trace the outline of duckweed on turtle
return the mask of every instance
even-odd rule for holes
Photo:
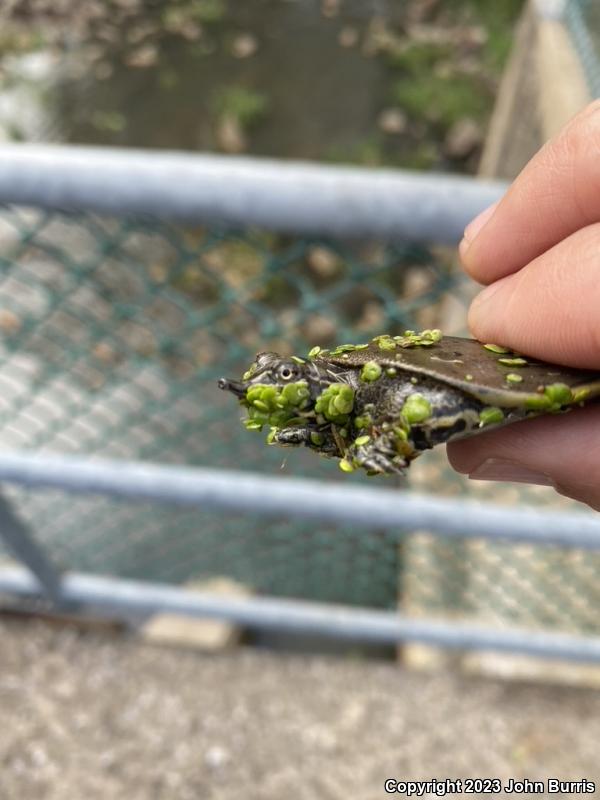
[[[368,361],[362,368],[360,375],[361,380],[364,382],[372,382],[378,380],[382,373],[382,367],[378,362],[374,361]]]
[[[420,393],[413,393],[408,396],[402,407],[401,413],[406,422],[410,425],[424,422],[432,416],[432,409],[430,401]]]
[[[383,334],[366,343],[343,344],[330,351],[316,346],[305,356],[282,357],[275,353],[260,353],[240,381],[221,378],[218,386],[235,394],[246,413],[245,427],[259,432],[268,426],[267,443],[284,446],[305,446],[325,457],[338,459],[341,471],[365,470],[369,474],[402,474],[414,458],[433,446],[460,438],[465,438],[539,414],[564,412],[600,398],[600,373],[561,367],[526,358],[501,345],[445,336],[435,329],[418,332],[408,330],[400,335]]]

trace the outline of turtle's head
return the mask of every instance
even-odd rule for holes
[[[255,360],[239,381],[221,378],[218,383],[220,389],[231,391],[240,399],[244,398],[248,390],[254,386],[259,385],[277,386],[281,388],[290,383],[304,379],[304,375],[301,360],[283,357],[273,352],[262,352],[257,355]]]
[[[239,381],[222,378],[218,381],[219,388],[232,392],[248,410],[248,418],[245,422],[247,428],[259,430],[266,424],[275,427],[298,424],[312,411],[316,397],[320,394],[325,377],[314,363],[295,357],[285,357],[273,352],[264,352],[258,354],[255,360]]]
[[[309,426],[329,422],[345,422],[352,408],[354,391],[340,382],[341,376],[330,367],[313,360],[307,360],[293,356],[281,356],[276,353],[259,353],[254,362],[239,381],[221,378],[219,382],[219,388],[232,392],[248,411],[248,418],[243,422],[249,430],[262,430],[264,424],[277,429]]]

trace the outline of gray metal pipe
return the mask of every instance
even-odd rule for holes
[[[464,650],[480,649],[520,653],[532,656],[592,662],[600,662],[600,638],[517,629],[497,629],[464,623],[450,623],[411,618],[392,612],[358,609],[345,606],[266,598],[230,598],[190,591],[171,586],[78,574],[65,575],[62,588],[63,596],[67,601],[78,605],[80,611],[90,610],[113,613],[125,617],[137,614],[172,613],[195,617],[204,617],[228,620],[243,626],[268,630],[320,635],[338,639],[391,644],[406,640]],[[23,569],[0,569],[0,592],[30,598],[39,596],[40,590],[34,578]]]
[[[292,518],[310,518],[373,528],[393,528],[401,531],[426,530],[438,535],[526,542],[545,545],[600,549],[600,516],[591,512],[567,512],[545,511],[528,508],[509,508],[451,498],[442,498],[402,491],[369,488],[354,484],[323,483],[309,480],[271,477],[254,473],[161,465],[139,462],[95,460],[72,456],[13,453],[0,453],[0,482],[16,483],[28,487],[44,487],[79,493],[87,493],[208,509],[218,509]]]
[[[502,196],[506,184],[450,175],[323,165],[314,163],[159,151],[73,146],[12,144],[0,146],[0,203],[112,214],[149,214],[157,217],[230,226],[252,226],[293,233],[419,241],[449,244],[459,242],[465,225],[482,209]]]
[[[4,540],[10,552],[23,563],[36,577],[39,584],[42,588],[44,596],[59,608],[64,605],[61,591],[61,572],[44,548],[39,544],[26,525],[16,514],[12,504],[0,493],[0,540]]]

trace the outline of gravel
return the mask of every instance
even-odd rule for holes
[[[407,671],[392,662],[308,655],[283,655],[244,647],[216,655],[152,647],[118,635],[91,633],[35,622],[0,621],[0,799],[7,800],[139,799],[247,800],[383,798],[385,778],[418,779],[453,777],[519,777],[599,780],[600,692],[588,689],[471,677],[448,671],[429,674]]]

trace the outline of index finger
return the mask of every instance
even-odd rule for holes
[[[467,227],[460,251],[464,267],[475,280],[487,284],[516,271],[577,230],[600,220],[600,101],[594,101],[568,123],[556,137],[548,142],[532,159],[515,180],[503,198],[487,216],[482,215],[483,225],[476,220]]]

